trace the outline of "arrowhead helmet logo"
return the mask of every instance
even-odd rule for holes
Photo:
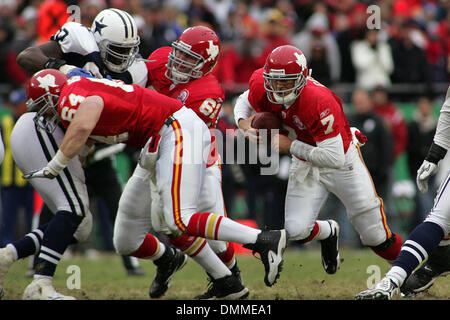
[[[38,87],[43,88],[48,91],[50,87],[57,87],[56,83],[55,82],[56,80],[54,76],[50,74],[46,74],[45,76],[41,77],[37,77],[37,80],[39,83]]]
[[[212,40],[208,40],[209,44],[209,48],[206,49],[207,54],[209,54],[209,58],[206,61],[214,60],[217,56],[219,52],[219,46],[214,44]]]
[[[297,58],[296,62],[302,69],[302,71],[305,67],[307,63],[306,58],[303,54],[299,54],[298,52],[294,52],[295,57]]]

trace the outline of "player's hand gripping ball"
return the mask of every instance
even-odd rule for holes
[[[266,136],[268,140],[266,144],[270,144],[271,137],[272,137],[277,133],[283,133],[282,126],[282,120],[278,117],[272,113],[268,112],[260,112],[255,114],[254,118],[252,119],[251,126],[253,128],[258,129],[259,135],[260,137],[264,137],[264,133],[263,133],[262,129],[267,129],[267,134]],[[279,130],[279,132],[271,131],[273,130]]]

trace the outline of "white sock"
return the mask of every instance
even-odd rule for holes
[[[316,221],[319,227],[319,233],[316,235],[315,240],[322,240],[326,239],[330,236],[332,231],[331,228],[331,227],[328,221],[321,221],[320,220]]]
[[[220,240],[239,243],[242,244],[255,243],[257,239],[258,235],[262,230],[252,228],[240,223],[236,222],[229,218],[222,218],[218,232],[218,239]]]
[[[231,271],[227,267],[218,257],[213,251],[210,246],[206,243],[202,250],[195,255],[192,259],[202,266],[208,274],[209,274],[215,279],[223,278],[228,275],[231,275]]]
[[[397,266],[393,266],[386,274],[386,277],[390,278],[395,284],[399,287],[403,284],[406,279],[407,275],[406,271],[402,268]]]

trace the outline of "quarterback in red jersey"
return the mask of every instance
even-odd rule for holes
[[[179,100],[188,108],[194,111],[210,129],[215,129],[218,115],[225,97],[224,91],[215,76],[211,72],[219,59],[220,45],[219,38],[213,30],[203,26],[195,26],[185,30],[171,47],[163,47],[156,50],[149,56],[147,64],[148,78],[147,87],[160,93]],[[249,295],[248,289],[242,284],[240,273],[235,256],[233,245],[222,241],[207,241],[203,238],[187,237],[173,238],[170,242],[200,264],[208,274],[213,284],[206,293],[196,296],[196,299],[224,298],[229,299],[243,299]],[[151,206],[152,221],[154,230],[165,234],[170,234],[165,225],[163,217],[164,211],[161,205],[159,190],[151,180],[150,185],[145,181],[146,171],[138,165],[124,188],[123,196],[119,206],[118,216],[114,236],[114,241],[118,247],[125,248],[122,252],[126,253],[129,249],[123,247],[136,247],[132,238],[130,241],[128,226],[134,223],[138,223],[138,219],[129,219],[140,213],[146,217]],[[203,185],[197,208],[198,212],[213,212],[226,218],[225,206],[222,194],[221,185],[222,179],[219,155],[216,149],[214,130],[210,130],[211,136],[211,147],[206,167],[206,171]],[[157,270],[157,274],[150,288],[150,297],[157,298],[163,295],[168,287],[164,280],[168,276],[157,276],[164,271]],[[151,192],[151,203],[139,194],[147,194]],[[216,253],[211,255],[211,249]]]
[[[402,241],[399,236],[391,232],[387,225],[382,200],[377,194],[358,148],[353,141],[351,132],[339,98],[330,90],[311,77],[307,65],[306,57],[298,48],[288,45],[275,48],[267,58],[264,68],[255,71],[250,80],[249,89],[238,98],[235,108],[235,121],[251,140],[258,141],[257,129],[250,127],[253,112],[268,111],[278,115],[282,120],[284,129],[288,130],[288,135],[276,135],[272,142],[274,149],[281,153],[291,153],[292,160],[286,198],[285,225],[289,240],[305,243],[314,239],[320,240],[322,249],[322,263],[326,273],[333,274],[338,270],[340,261],[338,248],[339,226],[334,220],[321,221],[316,219],[330,192],[335,194],[343,203],[346,208],[348,217],[359,234],[363,244],[372,248],[376,254],[391,262],[395,260],[400,250]]]
[[[201,196],[211,139],[208,128],[205,124],[192,110],[185,107],[178,101],[145,88],[104,79],[90,79],[74,77],[62,83],[58,81],[67,76],[51,68],[36,73],[30,80],[33,88],[29,103],[30,111],[37,111],[35,120],[39,126],[46,125],[51,118],[56,125],[60,117],[67,129],[58,151],[45,167],[25,174],[25,178],[47,178],[52,179],[58,176],[73,158],[79,154],[88,139],[113,144],[122,142],[142,149],[139,161],[140,166],[148,172],[148,179],[153,179],[159,192],[163,210],[161,218],[170,235],[174,237],[182,236],[240,243],[260,254],[266,272],[264,280],[267,286],[271,286],[277,281],[282,266],[284,250],[286,246],[286,230],[271,230],[263,231],[246,226],[218,214],[210,212],[199,212],[197,203]],[[154,223],[147,213],[128,229],[128,236],[134,238],[139,237],[140,243],[131,254],[136,257],[153,259],[161,257],[161,251],[166,247],[148,232]],[[206,241],[192,244],[201,246],[196,250],[206,247]],[[56,110],[59,117],[53,117]]]

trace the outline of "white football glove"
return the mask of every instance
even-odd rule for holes
[[[416,183],[421,193],[427,193],[428,189],[428,182],[429,178],[437,172],[437,164],[435,164],[426,160],[425,159],[421,166],[418,170],[417,172]]]
[[[23,178],[28,180],[29,179],[38,178],[42,178],[53,179],[59,174],[47,167],[44,167],[44,168],[36,170],[23,174]]]

